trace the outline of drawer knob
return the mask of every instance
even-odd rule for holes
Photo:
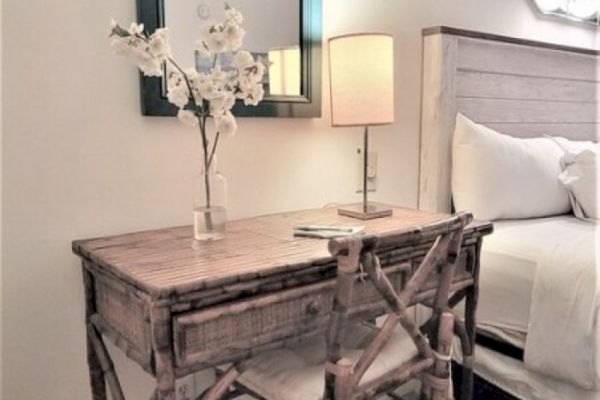
[[[321,309],[321,305],[319,301],[316,299],[307,304],[306,309],[306,313],[309,315],[314,316],[318,315]]]

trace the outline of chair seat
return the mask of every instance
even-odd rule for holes
[[[268,400],[317,400],[322,398],[324,387],[324,377],[326,346],[324,335],[320,335],[294,346],[270,351],[258,355],[251,360],[247,369],[238,379],[239,383]],[[417,350],[413,342],[403,329],[398,327],[395,331],[393,337],[388,343],[365,374],[361,383],[366,383],[398,367],[418,354]],[[363,324],[358,324],[350,327],[345,339],[343,357],[356,361],[361,355],[362,351],[373,338],[378,331],[374,326]]]

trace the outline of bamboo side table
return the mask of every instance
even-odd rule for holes
[[[156,379],[157,385],[152,398],[158,400],[175,400],[175,379],[197,371],[225,363],[241,361],[259,352],[283,346],[326,329],[332,304],[333,287],[336,270],[335,261],[328,252],[326,240],[292,237],[292,227],[296,225],[365,225],[367,233],[380,233],[442,220],[447,215],[395,208],[392,216],[368,221],[359,221],[338,215],[336,209],[328,208],[280,214],[228,222],[226,239],[220,241],[203,243],[193,241],[192,227],[177,227],[73,242],[73,250],[82,260],[85,295],[89,370],[93,400],[106,400],[108,387],[114,400],[125,399],[104,341],[106,337]],[[483,236],[492,232],[491,223],[475,222],[465,230],[462,255],[451,286],[453,304],[466,300],[464,328],[470,343],[465,343],[465,369],[461,399],[470,399],[472,390],[472,356],[475,334],[475,317],[478,293],[479,255]],[[380,256],[387,275],[397,289],[401,289],[426,252],[428,246],[386,249]],[[371,319],[386,312],[385,304],[372,286],[364,285],[359,302],[351,311],[356,320]],[[439,276],[434,273],[418,298],[423,303],[430,301]]]

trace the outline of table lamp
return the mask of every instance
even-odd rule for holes
[[[363,200],[361,205],[338,209],[338,214],[361,219],[370,219],[392,215],[392,210],[373,203],[369,203],[367,197],[368,140],[369,126],[386,125],[394,123],[394,80],[393,39],[391,35],[376,33],[359,33],[330,38],[329,43],[329,53],[332,127],[351,126],[364,126],[363,171]]]

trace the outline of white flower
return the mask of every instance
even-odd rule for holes
[[[226,4],[225,8],[225,17],[228,22],[239,25],[243,23],[243,15],[236,9]]]
[[[260,59],[254,63],[248,70],[249,70],[249,75],[253,80],[258,82],[262,80],[266,70],[265,65],[261,59]]]
[[[163,28],[157,28],[151,36],[155,36],[159,37],[165,41],[168,41],[169,37],[169,32],[171,31],[167,28]]]
[[[181,109],[187,105],[189,101],[189,91],[185,83],[181,83],[168,89],[167,97],[170,102],[176,106]]]
[[[235,84],[237,90],[235,91],[236,97],[240,99],[244,99],[247,95],[248,93],[252,91],[252,88],[254,84],[252,81],[246,78],[243,78],[238,81]]]
[[[117,21],[111,18],[110,23],[110,32],[109,37],[117,36],[122,37],[127,37],[131,36],[129,32],[121,27],[117,22]]]
[[[199,122],[196,116],[193,112],[186,110],[179,110],[178,115],[179,120],[186,125],[193,127],[197,127],[199,123]]]
[[[129,56],[131,53],[131,48],[129,44],[129,39],[118,36],[113,36],[110,41],[110,46],[113,51],[117,54],[123,56]]]
[[[191,80],[198,78],[199,75],[197,70],[194,68],[187,68],[184,72],[188,79]]]
[[[167,86],[169,90],[177,86],[182,82],[183,78],[179,71],[172,70],[168,71],[166,78],[167,80]]]
[[[203,29],[199,38],[195,43],[199,55],[210,58],[215,64],[208,73],[200,73],[193,68],[182,71],[171,58],[168,28],[159,28],[150,36],[145,33],[143,24],[132,23],[128,29],[121,28],[116,21],[110,20],[110,45],[116,53],[126,56],[139,67],[146,76],[162,76],[165,72],[165,66],[170,67],[172,62],[174,66],[167,71],[167,100],[179,108],[178,117],[184,124],[199,127],[199,111],[190,108],[190,101],[195,102],[199,109],[208,106],[210,115],[214,117],[216,128],[224,135],[231,135],[237,130],[237,124],[231,112],[237,99],[243,100],[246,105],[256,105],[264,98],[264,89],[261,82],[266,70],[266,65],[259,57],[256,61],[251,53],[244,50],[238,51],[246,33],[242,27],[243,17],[239,11],[225,4],[225,19],[220,22],[207,24]],[[234,68],[223,70],[218,54],[234,51],[232,63]]]
[[[225,91],[221,90],[223,91],[218,91],[215,95],[210,101],[211,115],[220,115],[230,110],[235,104],[235,97],[231,91]]]
[[[162,75],[162,71],[161,67],[159,63],[152,62],[148,62],[146,63],[142,63],[138,64],[138,66],[141,71],[145,76],[156,77],[161,77]]]
[[[154,76],[158,77],[162,76],[162,62],[154,57],[145,49],[132,48],[132,56],[134,61],[145,76]]]
[[[227,42],[227,46],[229,50],[234,51],[241,47],[243,39],[246,33],[244,29],[243,29],[237,25],[227,24],[223,32],[225,39]]]
[[[254,63],[254,59],[251,53],[245,50],[241,50],[236,53],[233,58],[232,62],[234,67],[235,67],[239,70],[242,70],[248,67]]]
[[[227,45],[228,44],[224,34],[220,31],[216,30],[209,34],[206,43],[207,50],[212,53],[221,53],[226,52],[228,48]]]
[[[170,56],[170,49],[168,41],[168,30],[164,28],[157,29],[151,36],[148,45],[149,51],[152,55],[160,60],[164,60]]]
[[[261,82],[266,71],[265,65],[263,61],[259,59],[259,60],[247,66],[240,70],[240,74],[243,76],[243,80],[249,81],[251,83]]]
[[[132,22],[128,31],[132,36],[135,36],[142,35],[144,30],[144,24],[137,24],[136,22]]]
[[[214,95],[217,89],[214,84],[212,79],[209,75],[202,73],[203,74],[198,74],[190,79],[190,84],[194,93],[195,100],[198,105],[202,105],[202,99],[211,99]]]
[[[251,91],[248,93],[246,93],[246,97],[244,99],[244,104],[247,105],[257,106],[263,99],[264,97],[264,89],[262,84],[258,83],[253,85]]]
[[[228,78],[228,74],[224,71],[222,69],[220,65],[217,65],[217,66],[211,69],[210,72],[210,76],[213,81],[213,83],[219,87],[223,87],[225,82]]]
[[[235,119],[231,113],[228,111],[223,114],[215,116],[215,122],[218,133],[228,136],[234,135],[237,129],[237,125]]]
[[[195,41],[195,50],[197,50],[200,56],[204,58],[210,58],[212,57],[212,53],[208,50],[208,47],[205,40],[203,39],[199,39]]]

